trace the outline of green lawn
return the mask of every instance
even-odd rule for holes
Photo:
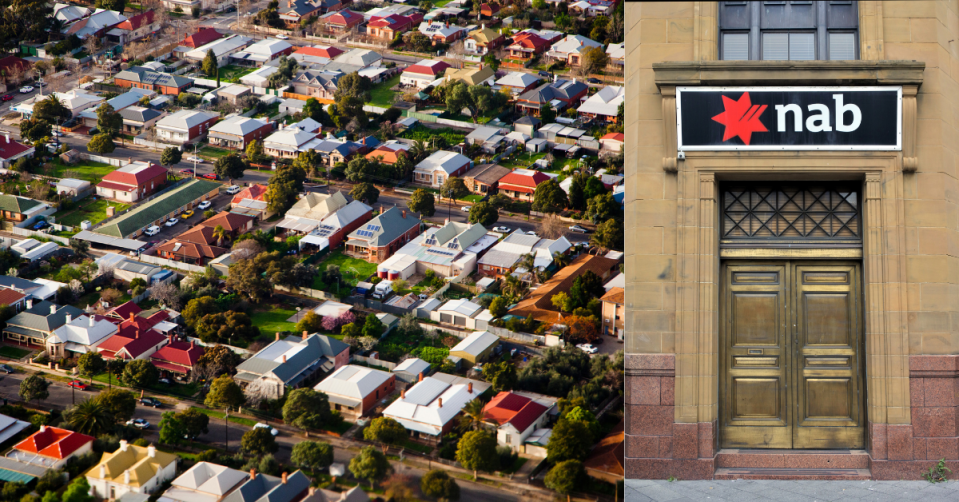
[[[91,161],[81,160],[75,165],[70,165],[64,164],[60,158],[56,157],[52,162],[53,168],[50,176],[61,178],[75,178],[93,182],[98,181],[107,174],[117,169],[117,168],[109,164]]]
[[[265,112],[254,115],[254,118],[267,118],[272,117],[279,114],[279,109],[280,103],[278,102],[268,106],[267,107]]]
[[[261,332],[268,335],[274,333],[287,331],[291,332],[295,330],[295,324],[286,320],[296,314],[296,310],[277,307],[273,306],[269,311],[256,311],[251,315],[252,324],[260,328]]]
[[[129,205],[100,199],[93,201],[85,199],[77,209],[70,210],[62,214],[59,212],[54,214],[57,223],[71,226],[78,227],[82,221],[88,220],[95,225],[107,218],[106,210],[107,206],[115,206],[117,214],[118,213],[130,207]]]
[[[432,447],[418,443],[412,441],[407,438],[401,446],[407,449],[420,452],[425,454],[429,454],[433,449]]]
[[[13,359],[21,359],[30,353],[31,351],[10,346],[0,346],[0,356],[1,356]]]
[[[158,384],[147,387],[146,390],[157,392],[163,394],[167,394],[180,397],[191,397],[197,394],[200,388],[199,383],[193,383],[183,384],[172,381],[170,385]],[[120,387],[126,387],[117,377],[106,373],[102,373],[93,377],[93,381]]]
[[[400,83],[400,74],[390,79],[374,86],[370,91],[371,98],[368,104],[381,107],[390,107],[393,103],[393,98],[396,93],[390,89]]]
[[[225,416],[224,412],[215,411],[197,407],[190,407],[208,416],[212,419],[218,419],[223,420]],[[231,415],[228,420],[241,425],[252,427],[256,425],[257,421],[241,417]]]
[[[524,153],[512,155],[510,159],[505,161],[501,161],[500,165],[511,168],[527,168],[532,165],[536,161],[546,156],[545,152],[532,153],[528,152],[522,152]]]
[[[347,256],[339,250],[331,253],[317,265],[319,270],[325,271],[328,265],[338,265],[343,276],[345,282],[353,286],[376,272],[377,264],[368,262]]]
[[[481,202],[484,197],[483,195],[477,194],[471,194],[464,197],[457,199],[459,200],[474,203]]]
[[[219,68],[219,74],[221,82],[228,82],[233,83],[238,82],[240,78],[257,70],[259,67],[244,67],[233,65],[227,65]]]
[[[500,469],[500,472],[508,474],[518,472],[529,459],[522,457],[517,457],[513,464],[507,468]]]
[[[211,158],[218,159],[227,155],[234,152],[229,150],[210,146],[206,146],[198,150],[199,156]]]

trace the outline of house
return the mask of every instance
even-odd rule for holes
[[[468,36],[464,41],[464,50],[470,53],[481,55],[487,54],[506,43],[506,37],[497,31],[486,27],[484,23],[480,29],[469,32]]]
[[[533,195],[537,186],[552,179],[551,177],[539,171],[524,169],[516,169],[499,180],[499,187],[498,192],[515,199],[529,201],[533,201]]]
[[[53,331],[46,341],[46,350],[50,358],[69,358],[96,351],[97,346],[103,341],[119,331],[116,325],[109,321],[102,318],[98,320],[92,315],[82,315],[72,318],[71,314],[66,314],[64,324]]]
[[[568,292],[576,278],[589,271],[604,279],[609,278],[618,266],[618,261],[603,257],[586,254],[582,254],[569,265],[560,270],[545,283],[533,291],[510,310],[509,314],[525,318],[531,316],[538,321],[549,323],[554,323],[562,319],[562,315],[552,303],[552,297],[561,292]]]
[[[171,482],[171,487],[164,492],[157,502],[220,502],[224,497],[249,478],[250,474],[245,472],[208,462],[199,462],[184,473]]]
[[[534,258],[533,266],[538,269],[545,270],[553,266],[555,253],[565,254],[572,248],[572,244],[564,237],[556,239],[541,239],[535,235],[517,233],[510,234],[504,239],[499,242],[479,259],[477,265],[479,274],[492,277],[503,278],[514,272],[514,267],[522,260],[524,256],[532,254]]]
[[[499,337],[487,331],[478,331],[471,334],[462,340],[450,350],[449,356],[459,357],[473,364],[485,361],[491,356],[495,347],[499,345],[500,340]],[[480,305],[472,304],[478,307]]]
[[[28,117],[32,115],[34,105],[52,96],[59,100],[61,104],[71,112],[71,117],[76,117],[83,111],[90,108],[95,108],[105,100],[97,95],[91,94],[79,89],[74,89],[64,93],[53,92],[49,95],[42,97],[38,95],[26,101],[21,102],[10,109],[13,111],[20,112],[23,116]]]
[[[618,155],[624,152],[625,138],[624,133],[608,133],[599,140],[601,145],[600,156]]]
[[[126,361],[139,359],[145,360],[169,343],[168,337],[151,328],[156,324],[146,318],[131,315],[131,319],[121,323],[119,332],[109,337],[97,346],[97,350],[104,359],[122,359]]]
[[[309,335],[304,332],[302,339],[292,336],[282,340],[278,333],[275,341],[240,364],[237,368],[235,379],[241,386],[245,387],[255,382],[263,394],[279,397],[283,396],[287,387],[296,388],[302,387],[311,381],[319,373],[329,373],[349,363],[349,345],[333,338],[318,334]]]
[[[520,451],[526,439],[536,430],[542,428],[547,424],[549,417],[549,408],[528,397],[506,391],[498,393],[483,409],[483,422],[496,429],[497,445],[509,447],[512,451]]]
[[[358,200],[355,200],[320,221],[318,225],[309,230],[308,234],[299,241],[299,246],[301,250],[308,245],[315,246],[317,250],[337,248],[347,237],[350,233],[356,230],[369,221],[372,215],[372,208]],[[303,232],[311,223],[301,219],[295,228],[288,229],[288,232]]]
[[[116,27],[121,23],[128,19],[119,12],[102,9],[97,9],[90,16],[79,19],[65,26],[62,30],[63,36],[68,37],[71,35],[75,35],[82,40],[91,36],[98,39],[104,39],[109,31]]]
[[[130,444],[125,440],[120,440],[120,446],[114,453],[104,452],[99,462],[86,472],[85,476],[91,488],[91,493],[95,497],[114,500],[130,492],[146,494],[151,493],[167,481],[173,479],[176,473],[177,455],[160,451],[153,446],[143,447]]]
[[[7,305],[13,308],[15,312],[20,312],[26,304],[28,296],[26,294],[11,288],[4,287],[0,289],[0,305]]]
[[[123,132],[132,135],[138,135],[144,132],[156,124],[166,113],[151,108],[147,108],[140,106],[131,106],[123,109],[119,112],[123,120]]]
[[[21,463],[36,465],[49,469],[60,469],[72,458],[76,458],[92,452],[93,443],[95,438],[87,435],[56,427],[41,425],[38,431],[15,445],[11,451],[7,453],[6,458]]]
[[[324,393],[328,396],[330,405],[332,409],[353,420],[358,419],[370,413],[377,405],[381,399],[385,399],[395,390],[396,376],[388,372],[362,366],[346,365],[337,369],[314,387],[315,391]]]
[[[85,313],[74,306],[60,306],[47,301],[40,301],[36,302],[27,298],[26,309],[6,321],[6,325],[3,329],[3,335],[5,339],[19,345],[34,346],[46,349],[46,341],[56,330],[71,320],[79,317]]]
[[[255,220],[253,217],[222,211],[217,214],[199,223],[198,226],[211,228],[222,227],[227,233],[228,239],[232,240],[236,239],[239,235],[253,230]]]
[[[334,63],[341,65],[346,65],[359,68],[358,69],[378,67],[382,64],[383,56],[376,52],[366,49],[353,49],[339,55],[334,58]],[[331,70],[337,67],[331,64]]]
[[[461,69],[445,73],[445,82],[460,81],[469,86],[484,84],[492,87],[495,80],[495,72],[491,67],[481,64],[477,67]]]
[[[167,171],[164,167],[149,162],[138,161],[129,163],[122,167],[103,176],[102,181],[96,185],[97,196],[129,203],[140,200],[158,191],[166,185]]]
[[[418,89],[424,89],[439,78],[450,66],[446,61],[437,60],[422,60],[408,67],[401,73],[400,84],[415,87]]]
[[[439,322],[458,326],[462,326],[472,330],[483,330],[488,328],[488,324],[493,318],[488,309],[484,309],[479,305],[464,299],[458,299],[449,301],[430,313],[430,319]]]
[[[297,502],[302,500],[309,492],[311,481],[302,471],[297,470],[291,474],[283,473],[281,477],[270,476],[251,470],[249,478],[225,497],[220,502]]]
[[[244,49],[253,42],[252,38],[239,35],[233,35],[225,38],[219,38],[199,47],[184,53],[183,58],[194,63],[201,63],[211,50],[216,57],[219,68],[231,63],[231,55]]]
[[[373,150],[365,155],[368,160],[374,160],[382,164],[392,165],[396,163],[401,156],[408,156],[410,145],[393,140],[387,142],[378,146]]]
[[[175,341],[172,335],[168,337],[168,342],[164,347],[152,354],[149,358],[150,363],[160,370],[161,375],[180,377],[188,377],[200,358],[205,352],[204,347],[196,345],[195,342]]]
[[[211,199],[219,194],[222,184],[213,181],[201,179],[195,179],[163,193],[151,200],[150,204],[138,205],[122,215],[104,225],[97,228],[96,233],[123,239],[141,234],[143,230],[153,225],[158,225],[203,201]]]
[[[467,157],[458,153],[442,150],[438,150],[422,161],[417,164],[413,172],[413,182],[419,184],[428,185],[434,188],[440,188],[449,177],[456,177],[464,175],[472,166],[472,161]]]
[[[422,22],[422,15],[418,13],[412,13],[409,15],[394,14],[387,15],[385,16],[373,16],[367,26],[367,34],[372,37],[383,40],[388,40],[392,41],[397,35],[409,31]]]
[[[507,88],[513,96],[517,96],[526,92],[534,88],[543,78],[535,74],[522,72],[513,71],[508,73],[504,76],[494,82],[494,85],[503,88]]]
[[[372,136],[364,136],[359,142],[351,141],[345,139],[325,139],[313,147],[312,149],[321,156],[323,165],[331,168],[340,163],[347,163],[354,155],[368,152],[372,148],[378,145],[379,140]]]
[[[231,64],[246,66],[261,66],[265,63],[292,53],[294,48],[290,43],[283,40],[268,38],[256,42],[246,47],[241,51],[233,52],[229,57]]]
[[[413,383],[417,382],[421,375],[425,376],[430,374],[431,366],[428,362],[418,358],[407,358],[391,370],[398,380],[407,383]]]
[[[330,317],[336,319],[349,312],[353,309],[353,305],[346,304],[331,300],[326,300],[312,311],[323,318]]]
[[[205,137],[209,130],[220,118],[218,113],[184,109],[164,117],[156,123],[158,141],[180,145],[191,144]]]
[[[28,300],[35,298],[40,298],[38,295],[42,294],[43,286],[37,282],[10,276],[0,275],[0,291],[11,290],[25,295],[24,299],[16,301],[26,304]],[[32,308],[32,302],[28,308]],[[6,304],[13,306],[13,303]]]
[[[267,185],[254,184],[237,193],[231,201],[231,207],[234,207],[242,201],[247,200],[266,201],[265,197],[268,190]]]
[[[454,25],[450,25],[449,21],[444,22],[434,21],[429,22],[423,22],[418,26],[418,30],[429,38],[435,43],[451,44],[456,41],[465,37],[468,32],[467,28]]]
[[[319,17],[318,22],[332,32],[337,33],[342,33],[354,31],[365,19],[363,15],[348,9],[343,9],[338,11],[329,12]]]
[[[606,52],[609,59],[609,66],[618,69],[619,71],[623,71],[625,64],[625,41],[617,44],[609,44],[607,47]]]
[[[192,264],[203,266],[209,261],[229,252],[225,242],[221,242],[214,234],[214,228],[206,226],[195,226],[156,247],[157,253],[160,257]]]
[[[290,81],[294,93],[307,97],[303,99],[314,98],[322,103],[327,104],[333,103],[338,81],[344,75],[341,73],[331,73],[323,71],[306,70],[298,73],[295,78]]]
[[[487,18],[491,18],[500,12],[501,6],[496,3],[482,3],[480,7],[480,16]]]
[[[588,476],[608,482],[616,482],[623,479],[625,474],[624,464],[625,452],[625,421],[620,421],[609,434],[596,443],[582,464]]]
[[[607,86],[585,100],[577,109],[580,117],[592,120],[594,119],[610,123],[618,123],[618,107],[625,102],[625,88],[620,86]]]
[[[322,220],[349,204],[342,192],[337,191],[332,194],[325,194],[310,192],[300,199],[287,211],[284,219],[276,227],[299,233],[308,233],[320,225]]]
[[[253,140],[263,141],[274,129],[274,124],[266,120],[250,118],[239,116],[233,116],[218,122],[209,129],[209,143],[216,145],[243,150]]]
[[[224,36],[214,29],[209,27],[199,27],[196,33],[189,35],[182,40],[179,45],[185,47],[195,49],[209,44],[224,37]]]
[[[10,132],[4,132],[4,139],[0,139],[0,168],[8,169],[21,158],[32,158],[35,152],[35,147],[22,144],[10,138]]]
[[[439,228],[434,227],[426,229],[424,233],[416,237],[396,252],[377,268],[377,275],[382,278],[398,278],[407,279],[415,273],[424,273],[429,269],[444,277],[452,278],[466,271],[474,271],[476,264],[477,256],[497,242],[496,236],[486,234],[486,230],[482,225],[463,223],[452,221]]]
[[[213,93],[218,101],[222,100],[236,106],[240,103],[239,100],[244,97],[252,95],[252,88],[244,85],[232,84],[216,90]]]
[[[338,10],[342,8],[344,4],[343,0],[281,0],[278,11],[280,19],[286,23],[287,27],[293,28],[299,26],[301,20],[310,18],[314,16],[318,17],[325,13]]]
[[[280,113],[284,113],[288,115],[293,116],[298,113],[302,113],[305,106],[305,101],[293,98],[288,98],[281,100],[278,110]],[[271,67],[265,67],[260,69],[271,68]]]
[[[547,52],[547,56],[557,61],[562,62],[570,67],[576,67],[581,65],[582,59],[589,50],[596,47],[603,48],[601,44],[581,35],[569,35],[560,41],[553,44],[549,51]]]
[[[126,88],[135,88],[149,90],[164,95],[178,95],[194,85],[194,79],[168,73],[155,71],[140,65],[118,72],[114,78],[114,85]]]
[[[174,275],[165,271],[162,267],[152,265],[142,262],[124,260],[117,264],[113,272],[116,278],[129,282],[138,278],[143,279],[149,285],[168,279],[172,279]]]
[[[507,47],[510,59],[525,61],[533,58],[537,55],[546,52],[550,45],[548,41],[535,34],[529,33],[521,33],[513,36],[512,41]]]
[[[318,145],[322,140],[318,138],[318,131],[310,132],[302,129],[295,124],[276,131],[272,134],[264,139],[264,150],[267,155],[283,158],[296,158],[300,152],[308,151]]]
[[[465,405],[478,397],[490,385],[483,382],[476,382],[469,380],[462,383],[449,383],[440,378],[440,373],[433,376],[424,377],[410,387],[401,391],[401,396],[390,404],[383,412],[383,416],[394,419],[402,425],[415,437],[424,437],[439,440],[441,436],[450,433],[456,424],[456,420]],[[456,379],[457,382],[467,379]]]
[[[345,254],[373,263],[382,263],[403,246],[421,233],[423,225],[421,220],[413,215],[407,215],[407,210],[394,207],[385,210],[375,218],[367,223],[365,227],[356,230],[349,234],[345,248]]]
[[[240,77],[240,83],[250,88],[253,94],[262,95],[266,95],[270,88],[269,77],[280,69],[278,67],[265,65],[250,73]],[[282,112],[287,110],[281,108],[280,111]]]
[[[362,490],[360,486],[356,486],[345,491],[340,492],[312,487],[308,491],[308,495],[300,502],[368,502],[372,499]]]
[[[514,41],[517,37],[521,38],[527,36],[534,35],[546,41],[550,46],[562,39],[566,35],[562,31],[543,29],[537,29],[527,28],[513,35]]]
[[[57,194],[74,197],[81,196],[86,196],[88,191],[91,189],[91,185],[89,181],[70,178],[62,178],[57,182],[56,189]]]
[[[620,341],[624,340],[625,328],[625,292],[623,288],[619,287],[613,287],[601,298],[602,306],[601,316],[602,318],[603,334],[617,337]]]
[[[71,23],[79,19],[90,16],[93,12],[93,9],[70,4],[56,3],[53,8],[53,12],[52,17],[59,20],[65,24]]]
[[[325,59],[327,62],[343,54],[346,51],[333,46],[309,46],[298,48],[296,51],[292,53],[292,56],[299,61],[304,57],[309,57]]]
[[[159,23],[155,22],[155,13],[152,9],[135,15],[118,24],[115,28],[107,32],[107,34],[118,39],[119,44],[124,45],[139,40],[160,30],[161,27]]]
[[[542,109],[549,105],[557,111],[579,104],[582,97],[586,95],[588,89],[587,85],[576,80],[558,80],[554,82],[546,83],[535,89],[522,94],[517,98],[516,108],[518,112],[531,114],[538,117]]]

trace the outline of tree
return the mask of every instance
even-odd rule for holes
[[[308,117],[322,124],[327,125],[332,123],[330,118],[324,109],[323,104],[318,101],[314,98],[310,98],[306,100],[303,109],[303,114]]]
[[[189,93],[184,92],[179,94],[177,98],[177,102],[184,108],[193,108],[197,106],[201,101],[201,97],[195,94]]]
[[[179,288],[174,284],[170,283],[160,283],[154,285],[151,289],[150,297],[154,300],[158,301],[160,305],[175,309],[180,308],[182,304],[181,301]]]
[[[295,202],[298,194],[303,188],[303,183],[306,178],[306,171],[295,163],[289,166],[280,165],[269,182],[268,189],[266,197],[269,202],[269,210],[284,214]]]
[[[349,467],[350,472],[358,479],[369,481],[371,487],[377,482],[385,478],[392,468],[386,456],[371,445],[362,449],[359,454],[353,457],[350,462]]]
[[[243,434],[241,441],[241,447],[243,452],[254,457],[264,455],[278,451],[278,446],[274,437],[269,428],[256,427]]]
[[[110,389],[102,392],[95,398],[105,409],[110,415],[115,423],[119,424],[124,423],[132,418],[136,410],[136,397],[132,392],[121,389],[114,389]]]
[[[218,75],[218,67],[219,69],[218,61],[216,56],[211,49],[210,49],[202,62],[202,69],[205,74],[209,77],[213,77]]]
[[[511,198],[504,194],[498,193],[489,198],[489,203],[497,209],[505,209],[511,206],[513,202]]]
[[[552,305],[558,309],[563,312],[571,312],[571,304],[569,295],[565,292],[560,292],[553,295],[551,299]]]
[[[288,395],[282,409],[284,422],[302,430],[317,429],[321,428],[331,419],[332,413],[327,395],[307,387],[292,390]]]
[[[608,192],[594,197],[588,201],[585,216],[593,222],[596,223],[607,220],[624,214],[620,205],[613,197],[612,193]]]
[[[425,217],[429,217],[435,215],[435,202],[434,195],[424,189],[416,189],[412,195],[408,204],[409,209],[414,212],[419,213]]]
[[[554,213],[559,212],[566,208],[569,204],[567,194],[553,179],[538,184],[534,192],[534,198],[532,208],[535,211],[547,213]]]
[[[111,135],[102,133],[94,136],[87,145],[87,149],[92,152],[100,154],[107,154],[111,153],[115,150],[116,146],[112,139]]]
[[[204,353],[197,361],[197,366],[202,367],[208,376],[212,378],[216,378],[224,374],[228,374],[236,371],[236,366],[242,362],[242,359],[239,355],[223,345],[218,345],[211,347],[207,347]]]
[[[384,417],[380,417],[372,420],[369,426],[363,431],[364,439],[371,441],[378,442],[384,444],[384,454],[390,445],[396,445],[402,443],[408,436],[407,430],[398,422],[392,418]]]
[[[96,0],[95,5],[96,8],[101,8],[103,9],[116,11],[121,13],[126,9],[125,0]]]
[[[80,374],[91,379],[91,385],[93,376],[104,372],[106,368],[106,362],[100,354],[99,352],[91,351],[80,356],[77,363],[77,367]]]
[[[167,444],[176,445],[183,443],[186,439],[185,436],[187,436],[185,425],[178,419],[175,412],[170,411],[162,413],[158,426],[160,430],[159,435],[159,442]]]
[[[349,194],[352,198],[371,205],[376,203],[381,192],[372,184],[363,182],[358,184],[353,187]]]
[[[351,97],[358,98],[364,101],[369,101],[370,97],[369,94],[372,88],[372,82],[370,78],[362,76],[357,72],[353,72],[343,76],[337,81],[336,90],[333,97],[337,100],[343,97]]]
[[[230,154],[217,159],[213,170],[222,178],[236,179],[244,177],[244,171],[247,166],[239,156],[235,154]]]
[[[446,197],[451,197],[455,199],[462,197],[469,194],[469,191],[462,179],[454,176],[446,179],[440,189],[441,196]]]
[[[194,328],[199,321],[208,314],[219,312],[219,308],[216,303],[213,297],[209,296],[203,296],[189,301],[186,306],[181,312],[184,321],[189,328]]]
[[[188,408],[188,409],[176,415],[179,422],[182,424],[184,433],[189,437],[191,441],[201,435],[209,433],[209,427],[210,417],[194,408]]]
[[[565,419],[560,419],[554,426],[552,434],[547,445],[547,460],[554,464],[568,460],[584,460],[592,447],[592,436],[586,424],[580,421],[572,421]]]
[[[77,476],[62,495],[61,502],[92,502],[96,499],[90,494],[90,486],[85,476]]]
[[[50,382],[41,376],[37,375],[32,375],[21,381],[18,394],[21,399],[28,402],[36,400],[39,405],[39,402],[49,397],[49,390]]]
[[[348,162],[344,175],[347,180],[356,183],[363,182],[370,179],[375,175],[377,168],[376,164],[362,156],[357,156]]]
[[[320,470],[330,466],[334,460],[334,450],[330,443],[310,441],[302,441],[294,445],[291,456],[291,462],[297,466],[314,471]]]
[[[33,142],[43,140],[52,136],[52,126],[50,122],[34,117],[20,122],[20,128],[21,138]]]
[[[587,75],[600,73],[609,64],[609,57],[601,46],[597,46],[587,50],[581,60],[581,69]]]
[[[595,441],[598,439],[601,433],[601,426],[594,413],[587,408],[582,406],[576,406],[570,410],[565,414],[564,419],[571,421],[576,421],[584,423]]]
[[[547,124],[555,122],[556,115],[556,111],[553,109],[551,104],[547,103],[540,111],[540,118],[543,124]]]
[[[323,327],[323,318],[310,309],[295,326],[295,332],[302,332],[315,333],[320,331]]]
[[[585,473],[582,462],[575,460],[568,460],[556,464],[547,474],[544,480],[546,487],[557,492],[558,494],[566,496],[568,502],[570,499],[570,494],[574,491],[581,481]]]
[[[585,190],[588,178],[594,178],[585,173],[577,173],[571,177],[571,181],[568,194],[569,206],[573,209],[581,210],[585,209],[588,198],[585,197],[584,190]]]
[[[483,201],[475,204],[470,208],[469,217],[469,223],[477,223],[486,227],[492,225],[498,221],[499,215],[497,209],[487,202]]]
[[[101,133],[110,135],[112,139],[123,129],[123,118],[108,102],[104,102],[96,109],[96,114],[98,118],[97,123],[97,128]]]
[[[439,499],[450,500],[458,500],[460,497],[460,488],[454,479],[450,477],[446,471],[438,469],[434,469],[429,471],[422,477],[420,486],[421,490],[425,495]]]
[[[256,264],[255,259],[241,259],[231,264],[229,268],[229,275],[227,279],[227,286],[255,301],[259,301],[267,294],[272,292],[272,285],[267,277],[263,275],[264,271]]]
[[[465,404],[462,410],[462,414],[458,417],[458,426],[461,431],[468,431],[480,428],[483,422],[485,414],[484,409],[484,403],[478,399],[474,399]]]
[[[219,409],[224,408],[232,409],[241,405],[245,402],[245,398],[242,388],[237,384],[233,380],[229,375],[224,374],[214,380],[204,402],[206,406]]]
[[[507,303],[505,299],[499,296],[495,297],[489,305],[490,314],[495,318],[499,318],[505,316],[508,310],[507,307],[508,307]]]
[[[109,385],[112,389],[112,379],[119,379],[125,369],[126,363],[124,360],[117,358],[106,360],[106,371],[110,376],[109,381]]]
[[[483,373],[484,377],[493,387],[498,392],[511,390],[517,385],[517,379],[516,366],[509,362],[504,361],[499,363],[494,362],[488,363],[483,367]]]
[[[82,401],[66,411],[64,418],[70,429],[76,432],[96,437],[108,433],[113,432],[116,426],[114,418],[103,404],[98,399],[95,398]]]
[[[51,95],[33,106],[33,117],[39,120],[51,123],[64,122],[70,119],[73,115],[71,111],[65,106],[61,102],[56,95]]]
[[[499,468],[499,459],[496,450],[497,441],[494,436],[484,431],[478,430],[465,433],[459,442],[455,457],[458,462],[465,468],[474,472],[474,480],[478,480],[478,471],[492,472]]]
[[[234,339],[241,340],[253,340],[260,335],[259,328],[253,325],[251,319],[247,314],[230,310],[224,313],[208,314],[195,324],[195,329],[201,340],[207,343],[232,343]]]
[[[362,337],[369,337],[378,340],[385,330],[385,326],[382,322],[376,315],[371,314],[366,316],[362,330]]]
[[[586,205],[590,199],[592,199],[597,196],[608,192],[608,191],[602,181],[598,178],[585,173],[580,174],[580,176],[585,178],[585,184],[583,188],[583,195],[584,199],[582,203],[583,205],[581,209],[585,209]]]
[[[128,386],[138,388],[148,387],[155,384],[159,377],[157,368],[148,361],[140,359],[136,359],[127,363],[120,378],[121,382]]]
[[[269,156],[264,155],[263,142],[254,139],[247,145],[246,154],[248,161],[256,163],[269,160]]]
[[[590,240],[591,244],[600,248],[622,250],[624,247],[624,232],[622,222],[617,219],[610,219],[597,226],[595,231]]]

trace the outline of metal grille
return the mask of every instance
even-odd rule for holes
[[[860,201],[858,191],[852,188],[827,188],[819,186],[808,186],[794,185],[773,187],[769,186],[731,187],[723,190],[723,239],[780,239],[797,238],[828,239],[860,239]]]

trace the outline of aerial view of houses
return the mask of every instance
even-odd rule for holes
[[[239,2],[176,0],[82,3],[36,3],[0,43],[1,95],[7,111],[0,123],[0,352],[0,441],[11,449],[0,464],[4,498],[184,502],[294,502],[422,500],[622,499],[623,406],[625,307],[623,2],[592,0],[585,2],[272,0]]]

